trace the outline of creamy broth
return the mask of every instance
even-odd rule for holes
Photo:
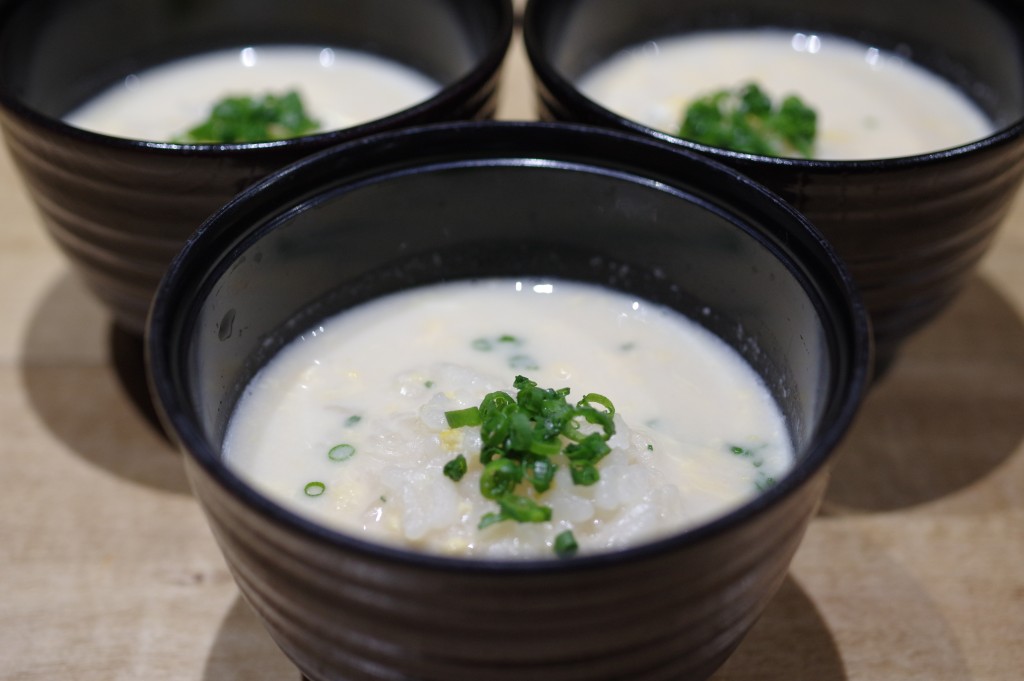
[[[985,137],[994,130],[990,121],[970,99],[943,79],[897,55],[837,36],[796,34],[779,30],[709,32],[661,39],[622,52],[585,73],[576,85],[587,97],[618,114],[664,132],[676,134],[689,101],[711,92],[756,81],[774,100],[793,93],[818,112],[818,136],[815,158],[849,160],[896,157],[926,153],[959,146]]]
[[[594,286],[565,281],[531,282],[498,279],[435,285],[392,295],[335,316],[285,348],[248,386],[230,422],[224,446],[226,465],[270,498],[322,524],[374,541],[440,554],[505,558],[551,556],[554,535],[571,528],[583,552],[598,552],[632,545],[718,517],[774,484],[792,465],[793,453],[782,415],[755,372],[725,343],[688,318],[650,302]],[[564,465],[558,470],[553,488],[534,498],[552,507],[552,520],[540,523],[505,521],[480,530],[477,522],[497,504],[480,496],[479,428],[449,428],[444,412],[478,405],[485,394],[498,390],[508,392],[517,373],[546,388],[571,387],[571,403],[590,391],[604,394],[614,403],[616,428],[611,453],[599,462],[600,480],[592,486],[574,485]],[[443,466],[460,452],[468,459],[468,473],[457,483],[442,475]],[[310,482],[323,483],[322,495],[311,497],[304,491]],[[343,442],[345,457],[327,455]]]
[[[200,54],[133,74],[65,117],[66,122],[77,127],[114,136],[138,140],[169,141],[205,119],[214,103],[228,95],[262,96],[267,93],[281,94],[287,90],[298,90],[310,117],[316,119],[323,131],[350,127],[392,114],[426,100],[439,91],[439,83],[410,67],[372,54],[352,50],[306,46],[256,46]]]

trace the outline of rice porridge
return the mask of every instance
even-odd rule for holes
[[[842,37],[770,29],[758,30],[712,31],[668,37],[630,48],[593,67],[576,82],[582,94],[615,113],[661,131],[676,135],[688,103],[711,92],[755,81],[775,97],[795,94],[818,113],[818,134],[814,158],[841,160],[874,159],[921,154],[959,146],[986,137],[994,131],[990,120],[968,97],[948,82],[904,57]]]
[[[792,446],[781,413],[758,376],[731,347],[685,316],[639,298],[593,285],[559,280],[527,281],[496,279],[440,284],[397,293],[341,313],[289,344],[250,382],[231,420],[224,443],[225,461],[233,471],[269,497],[293,511],[332,528],[369,540],[438,554],[498,558],[548,557],[556,537],[570,531],[583,554],[635,545],[709,520],[745,503],[786,474],[793,462]],[[523,483],[524,502],[548,509],[551,517],[524,523],[495,516],[500,505],[480,494],[488,472],[481,458],[482,427],[452,425],[452,414],[472,410],[488,395],[503,393],[515,401],[517,375],[548,389],[569,388],[568,403],[586,399],[615,425],[605,454],[595,465],[598,478],[579,485],[574,461],[562,452],[548,457],[555,467],[549,488],[541,492]],[[447,476],[446,466],[461,455],[467,465],[460,479]],[[602,430],[598,424],[583,422],[582,433]],[[606,397],[614,409],[610,412],[593,393]]]
[[[170,141],[206,116],[215,102],[228,95],[257,95],[295,89],[304,101],[309,115],[320,123],[321,131],[350,127],[392,114],[426,100],[441,90],[439,83],[406,65],[369,53],[335,47],[291,46],[267,45],[221,50],[189,57],[133,74],[120,83],[92,99],[65,117],[65,121],[77,127],[114,136],[139,140]]]

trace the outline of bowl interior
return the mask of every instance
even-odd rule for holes
[[[782,202],[730,171],[664,145],[609,132],[543,125],[455,125],[374,138],[308,159],[247,192],[211,220],[172,265],[152,310],[149,335],[151,379],[167,419],[189,450],[215,467],[227,420],[244,385],[277,349],[330,314],[384,293],[431,282],[486,276],[548,276],[598,283],[663,303],[694,317],[737,349],[760,373],[784,411],[799,456],[820,462],[864,377],[867,361],[866,323],[847,277],[813,230]]]
[[[509,0],[420,0],[411,3],[404,0],[209,0],[202,2],[155,0],[127,2],[120,0],[11,0],[0,4],[0,94],[47,116],[59,118],[102,90],[141,69],[205,51],[256,44],[308,44],[344,47],[374,53],[406,64],[448,86],[466,76],[488,54],[499,60],[504,50],[496,50],[503,25],[512,20]]]
[[[569,88],[587,70],[626,47],[679,33],[721,29],[774,27],[837,34],[904,55],[950,81],[978,104],[992,120],[998,130],[1024,118],[1024,44],[1019,27],[1023,18],[1019,7],[999,1],[967,0],[892,3],[885,0],[869,0],[853,3],[806,0],[635,0],[625,4],[616,0],[531,0],[523,28],[532,60],[542,78]]]

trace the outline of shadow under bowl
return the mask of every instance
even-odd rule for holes
[[[141,336],[151,298],[167,264],[196,228],[235,194],[272,171],[316,151],[361,136],[405,126],[452,120],[489,118],[495,113],[499,72],[513,32],[512,0],[209,0],[194,3],[176,0],[1,0],[0,5],[0,130],[46,228],[91,290],[110,309],[118,326]],[[339,47],[371,53],[409,66],[440,83],[441,91],[423,102],[363,124],[279,142],[196,146],[118,138],[74,128],[61,119],[98,93],[144,69],[208,51],[271,44]]]
[[[1018,5],[996,0],[954,0],[942,3],[877,0],[849,3],[806,0],[658,0],[530,0],[524,20],[524,41],[534,73],[541,119],[587,123],[635,132],[710,156],[760,182],[792,204],[825,234],[850,268],[872,318],[879,369],[891,363],[904,339],[934,318],[965,285],[1008,211],[1024,172],[1024,13]],[[957,86],[991,118],[996,130],[991,136],[951,149],[909,157],[855,161],[787,159],[737,153],[684,140],[622,116],[583,95],[576,84],[591,68],[628,48],[684,33],[768,27],[842,36],[906,56]]]
[[[171,265],[154,301],[147,333],[148,379],[162,420],[182,448],[189,479],[241,590],[285,653],[312,681],[402,679],[458,681],[567,681],[705,679],[728,657],[782,582],[797,546],[825,491],[829,459],[864,396],[870,370],[868,319],[846,270],[818,232],[787,204],[732,170],[657,141],[587,126],[483,122],[427,126],[364,138],[301,161],[247,190],[209,220]],[[311,523],[254,491],[220,460],[225,427],[246,383],[282,346],[338,311],[391,292],[436,282],[498,276],[551,277],[595,283],[671,306],[697,320],[734,347],[760,374],[784,413],[798,459],[793,472],[753,501],[715,521],[636,548],[563,560],[489,561],[430,555],[374,544]]]

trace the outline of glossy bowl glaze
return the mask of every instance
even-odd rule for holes
[[[826,487],[829,458],[860,403],[869,376],[870,336],[866,314],[840,261],[818,233],[790,206],[740,175],[694,154],[633,135],[583,126],[484,122],[426,126],[358,140],[301,161],[248,189],[209,220],[170,265],[153,304],[146,341],[151,390],[162,420],[184,450],[187,474],[240,588],[279,645],[310,680],[535,681],[705,679],[727,658],[777,589]],[[498,562],[432,556],[371,544],[305,521],[255,492],[220,461],[226,423],[244,386],[278,349],[331,314],[381,294],[428,283],[486,276],[531,276],[579,279],[638,294],[688,313],[730,343],[758,370],[783,409],[798,455],[794,472],[753,502],[714,522],[635,549],[571,559]]]
[[[823,231],[848,264],[872,317],[879,365],[888,365],[905,339],[939,313],[962,288],[993,239],[1024,174],[1024,12],[1019,5],[998,0],[952,0],[948,2],[867,0],[855,3],[792,0],[530,0],[524,21],[524,40],[534,72],[542,118],[595,124],[638,133],[706,154],[756,179],[786,199]],[[620,116],[582,95],[575,83],[590,68],[627,47],[686,32],[767,26],[840,35],[904,54],[952,82],[975,100],[996,125],[995,134],[964,146],[911,157],[858,161],[823,161],[775,158],[736,153],[676,138]]]
[[[273,170],[316,151],[359,136],[403,126],[450,120],[487,118],[494,114],[500,66],[511,38],[513,22],[511,0],[210,0],[192,3],[173,0],[0,0],[0,130],[47,228],[85,282],[111,310],[117,324],[141,336],[151,297],[168,262],[195,228],[236,193]],[[370,52],[414,67],[442,84],[442,90],[430,99],[389,116],[352,127],[276,143],[193,146],[115,138],[71,128],[60,119],[101,90],[146,67],[212,49],[275,43],[338,46]]]

